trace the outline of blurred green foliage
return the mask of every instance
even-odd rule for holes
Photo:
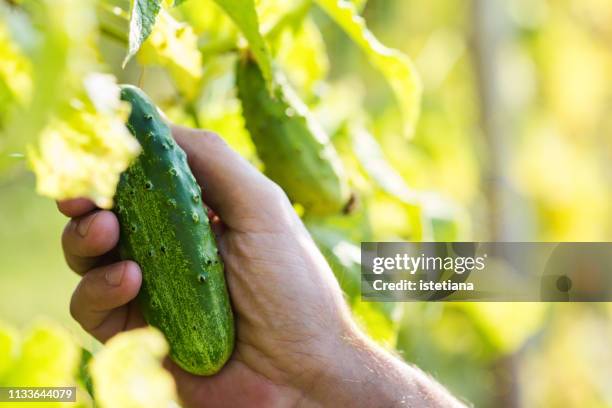
[[[18,331],[8,326],[0,325],[0,358],[3,366],[0,372],[0,386],[7,387],[75,387],[77,403],[63,402],[49,404],[55,407],[91,407],[91,400],[87,394],[76,381],[76,375],[81,355],[78,347],[70,333],[57,324],[44,321],[37,321],[22,337]],[[22,406],[27,407],[35,407],[40,405],[36,402],[6,401],[0,403],[0,407]]]
[[[358,2],[369,28],[383,44],[410,55],[422,81],[421,113],[411,140],[404,133],[409,95],[398,105],[396,84],[387,82],[382,68],[339,27],[326,12],[305,1],[257,1],[261,29],[275,67],[281,68],[332,138],[360,200],[352,215],[304,219],[334,269],[359,321],[372,336],[433,375],[455,393],[478,406],[612,407],[611,306],[594,304],[365,304],[358,299],[360,240],[448,240],[595,241],[612,239],[612,4],[605,0],[502,0],[487,8],[479,0],[431,0],[426,2],[382,0]],[[0,148],[3,153],[21,153],[44,125],[48,115],[60,113],[79,90],[81,75],[93,69],[114,73],[120,82],[139,83],[176,123],[215,130],[246,158],[261,167],[243,120],[234,89],[233,72],[236,47],[244,45],[238,28],[213,0],[191,0],[165,11],[140,53],[122,71],[121,66],[127,49],[128,1],[59,1],[69,12],[51,14],[49,26],[41,25],[36,7],[30,17],[15,5],[0,1],[0,58],[13,64],[0,63],[0,108],[0,129],[12,129]],[[21,326],[42,313],[63,323],[89,350],[100,348],[68,316],[68,301],[78,278],[68,272],[61,255],[59,239],[64,220],[50,200],[34,195],[34,180],[19,157],[2,154],[0,167],[0,319]],[[482,27],[482,7],[495,27]],[[79,32],[67,29],[86,17]],[[500,221],[500,229],[493,229],[491,219]],[[7,343],[0,334],[0,354]],[[43,108],[58,105],[55,113]]]
[[[72,402],[44,402],[44,406],[83,408],[97,406],[104,408],[127,407],[179,407],[175,383],[170,373],[162,367],[162,360],[169,350],[162,333],[152,327],[142,328],[119,334],[106,344],[103,350],[94,356],[80,349],[72,334],[60,325],[39,319],[22,332],[4,324],[0,324],[0,387],[74,387]],[[40,407],[41,401],[22,401],[16,400],[0,402],[0,407]],[[96,396],[94,403],[92,395]]]

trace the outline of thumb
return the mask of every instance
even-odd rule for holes
[[[226,144],[218,135],[207,131],[176,126],[172,126],[173,137],[186,153],[189,165],[196,179],[203,189],[206,203],[221,219],[230,229],[241,230],[252,230],[256,228],[260,229],[264,221],[272,219],[279,220],[278,216],[286,217],[289,222],[294,215],[293,210],[284,192],[273,182],[262,174],[246,160]]]

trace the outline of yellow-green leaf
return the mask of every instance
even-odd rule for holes
[[[12,327],[5,325],[0,322],[0,384],[3,383],[3,378],[6,374],[13,363],[17,355],[18,345],[18,332]]]
[[[100,407],[105,408],[127,407],[168,408],[178,401],[175,384],[171,374],[162,367],[162,360],[168,351],[168,346],[161,332],[151,327],[148,327],[121,333],[114,337],[107,343],[105,348],[98,352],[91,361],[90,366],[96,400]]]
[[[2,383],[13,386],[27,386],[31,387],[42,386],[48,387],[57,386],[73,386],[80,358],[80,351],[71,334],[61,326],[48,322],[41,322],[36,324],[26,333],[18,356],[10,368]]]
[[[267,35],[269,34],[267,30],[268,30],[280,20],[286,17],[286,13],[291,12],[301,0],[255,0],[256,9],[259,20],[261,30]]]
[[[327,76],[329,69],[329,62],[323,38],[315,23],[310,19],[306,19],[296,29],[284,31],[280,37],[278,51],[276,54],[281,67],[287,74],[291,82],[300,90],[310,94],[314,93],[314,87]]]
[[[385,157],[381,147],[375,138],[363,126],[355,125],[349,130],[351,134],[353,144],[353,148],[356,156],[366,172],[383,191],[405,203],[418,205],[419,198],[416,192],[410,189],[400,174],[391,166]]]
[[[258,17],[254,0],[214,0],[231,18],[241,31],[248,42],[251,50],[262,72],[262,74],[268,83],[272,84],[272,71],[270,57],[264,40],[261,34]]]
[[[140,152],[140,146],[127,130],[124,124],[130,110],[119,98],[119,89],[110,75],[90,74],[85,80],[84,86],[87,94],[73,100],[71,105],[61,117],[52,118],[42,133],[38,145],[29,147],[28,152],[30,164],[37,177],[37,193],[56,199],[65,199],[79,197],[87,197],[103,208],[110,208],[120,173],[127,168],[130,162]]]
[[[354,5],[355,5],[356,9],[360,11],[364,9],[367,3],[367,0],[351,0]]]
[[[345,0],[315,0],[319,5],[347,34],[365,53],[372,64],[384,75],[394,92],[404,119],[406,134],[411,135],[420,111],[421,84],[418,74],[411,60],[405,55],[397,50],[389,48],[379,42],[376,38],[367,28],[364,20],[358,13],[353,3]]]
[[[307,220],[306,225],[309,231],[316,243],[328,262],[341,288],[345,294],[349,303],[351,304],[359,299],[360,295],[361,277],[361,252],[359,247],[345,238],[341,230],[328,226],[323,223],[314,221]]]
[[[361,267],[360,248],[345,237],[343,231],[328,224],[323,220],[306,220],[307,228],[312,235],[317,245],[329,263],[343,291],[350,306],[356,321],[369,336],[380,344],[388,348],[394,347],[397,337],[401,315],[401,308],[399,303],[389,302],[363,302],[360,295],[361,279]]]
[[[92,0],[41,0],[34,2],[27,2],[28,14],[22,14],[23,22],[19,31],[29,46],[27,54],[30,60],[32,82],[26,102],[14,107],[0,131],[0,170],[14,164],[15,160],[6,160],[11,155],[25,153],[25,146],[37,137],[53,112],[73,94],[76,85],[95,62],[96,53],[93,47],[95,38],[95,14],[92,7]],[[36,38],[36,42],[28,42],[27,38]]]
[[[491,346],[501,353],[506,354],[513,353],[523,345],[526,340],[540,329],[548,309],[547,305],[536,303],[463,303],[456,306],[462,308],[472,317],[474,322]]]
[[[200,45],[205,48],[212,42],[215,43],[221,40],[231,42],[233,46],[237,40],[239,32],[237,26],[222,8],[213,0],[198,0],[188,2],[181,6],[176,13],[180,16],[180,20],[188,22],[200,39]]]
[[[5,87],[11,94],[12,98],[23,104],[30,96],[32,84],[31,75],[31,64],[12,40],[8,28],[0,17],[0,88]]]
[[[258,160],[255,148],[249,133],[246,131],[239,101],[235,99],[222,99],[218,98],[210,101],[202,107],[200,123],[202,128],[213,129],[220,134],[231,147],[251,162],[256,163]]]
[[[356,321],[371,338],[383,346],[389,349],[393,349],[396,343],[399,330],[399,324],[401,320],[401,309],[396,307],[398,304],[390,303],[386,304],[382,302],[365,302],[358,299],[353,303],[351,308]],[[384,308],[389,305],[389,313],[385,313]]]

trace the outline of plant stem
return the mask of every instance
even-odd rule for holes
[[[112,30],[110,27],[106,26],[100,25],[100,30],[101,34],[122,44],[127,45],[128,43],[127,38],[123,35]]]
[[[235,36],[230,36],[218,39],[207,43],[200,46],[199,50],[203,58],[207,58],[213,56],[230,52],[236,52],[238,49],[237,44],[237,40]]]
[[[99,12],[99,27],[101,34],[127,46],[128,44],[127,26],[129,18],[127,12],[117,5],[113,5],[105,1],[99,1],[97,5]],[[119,20],[117,23],[113,24],[112,20]],[[127,27],[119,27],[124,23]],[[118,14],[116,10],[122,10]]]
[[[312,0],[303,0],[292,9],[279,18],[270,28],[265,31],[264,36],[267,40],[273,41],[275,39],[281,34],[283,30],[289,26],[300,23],[308,13],[312,5]]]
[[[201,128],[201,122],[200,122],[195,102],[190,101],[186,103],[185,108],[186,112],[192,119],[196,128]]]
[[[269,41],[274,41],[282,32],[286,28],[297,23],[301,22],[308,13],[312,4],[312,0],[304,0],[283,15],[263,33],[264,38]],[[238,51],[237,40],[236,36],[228,36],[214,41],[209,42],[199,47],[200,51],[205,58],[220,54]]]

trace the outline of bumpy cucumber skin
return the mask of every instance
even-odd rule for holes
[[[241,101],[246,126],[254,142],[258,155],[265,167],[264,173],[281,186],[293,202],[301,203],[308,213],[321,215],[337,213],[344,209],[350,198],[350,191],[340,158],[323,129],[310,115],[307,109],[282,77],[274,90],[274,96],[270,94],[260,70],[255,61],[245,55],[237,62],[236,77],[239,97]]]
[[[135,260],[142,269],[143,281],[139,296],[140,305],[146,321],[164,332],[170,346],[170,357],[183,369],[196,375],[211,375],[220,370],[232,353],[235,339],[234,321],[224,275],[224,270],[201,198],[201,191],[186,161],[186,154],[173,140],[170,129],[158,112],[155,106],[141,90],[125,84],[121,90],[121,98],[131,103],[132,109],[127,126],[141,144],[143,151],[139,157],[121,176],[116,195],[114,211],[118,217],[121,231],[119,245],[121,259]]]

